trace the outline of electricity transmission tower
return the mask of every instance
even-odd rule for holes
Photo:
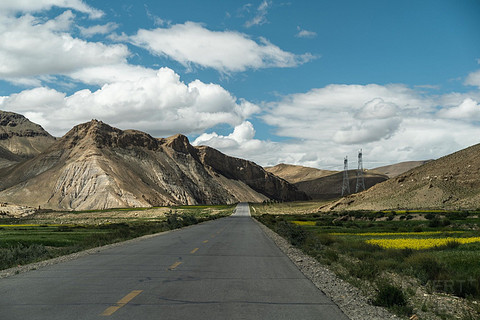
[[[344,160],[344,165],[343,178],[342,191],[341,195],[343,196],[350,193],[350,187],[348,175],[348,157],[346,156]]]
[[[364,176],[363,164],[362,153],[362,149],[360,149],[358,155],[358,167],[357,171],[356,188],[355,192],[358,193],[356,192],[362,191],[366,189],[365,185]]]

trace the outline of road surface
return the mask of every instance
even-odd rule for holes
[[[312,284],[263,232],[250,216],[248,204],[240,204],[233,216],[162,234],[158,236],[119,246],[71,261],[50,266],[0,280],[0,320],[54,319],[224,319],[348,319],[335,304]]]

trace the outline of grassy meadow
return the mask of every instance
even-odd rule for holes
[[[437,210],[433,212],[423,211],[387,211],[373,212],[367,211],[294,214],[276,214],[278,208],[268,211],[268,205],[253,205],[259,213],[256,218],[310,255],[322,263],[330,266],[337,275],[360,288],[364,288],[374,304],[388,307],[400,314],[409,315],[416,311],[435,311],[440,319],[478,319],[480,315],[480,225],[479,212],[456,211],[452,212]],[[439,311],[424,298],[431,295],[450,297],[464,301],[468,307],[461,315],[454,310],[445,310]],[[306,207],[302,204],[302,211]]]
[[[232,215],[235,205],[225,205],[223,206],[191,206],[156,208],[137,208],[102,210],[75,212],[46,212],[22,219],[0,219],[0,270],[43,260],[91,248],[126,240],[145,235],[174,229],[225,216]]]

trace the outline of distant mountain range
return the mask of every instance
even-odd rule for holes
[[[284,179],[293,184],[300,190],[304,192],[310,197],[314,199],[331,199],[341,197],[341,193],[343,181],[343,171],[337,171],[323,170],[314,168],[295,165],[284,164],[280,164],[273,167],[265,167],[266,170]],[[364,171],[364,178],[366,190],[371,187],[388,179],[396,176],[415,167],[425,163],[428,161],[409,161]],[[349,170],[348,173],[351,193],[355,192],[356,186],[357,170]]]
[[[220,204],[244,201],[259,202],[267,200],[292,201],[309,199],[306,195],[291,184],[266,171],[261,167],[252,162],[228,156],[210,147],[193,147],[185,136],[181,135],[158,139],[140,131],[130,130],[123,131],[96,120],[76,126],[61,138],[57,140],[44,131],[41,127],[32,123],[22,116],[0,111],[1,126],[4,133],[0,151],[1,162],[4,166],[0,170],[0,201],[43,208],[84,210],[120,207],[140,207],[187,204]]]
[[[121,130],[96,120],[76,126],[61,138],[54,138],[40,126],[31,122],[22,115],[0,111],[0,202],[25,206],[67,210],[84,210],[123,207],[139,207],[193,204],[222,204],[242,201],[259,202],[272,200],[287,201],[314,199],[330,199],[340,197],[343,175],[342,171],[332,171],[282,164],[264,169],[252,162],[228,156],[212,148],[204,146],[193,147],[185,136],[177,135],[167,138],[155,138],[143,132],[132,130]],[[324,210],[331,210],[440,209],[480,209],[480,143],[437,160],[406,162],[363,171],[367,190],[325,205]],[[355,190],[356,170],[349,170],[351,192]]]

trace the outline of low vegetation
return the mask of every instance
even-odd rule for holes
[[[264,214],[256,216],[257,219],[321,262],[328,265],[342,278],[359,287],[370,297],[373,304],[385,306],[402,315],[436,314],[438,319],[478,319],[480,315],[480,231],[480,221],[478,212],[447,212],[443,211],[429,212],[386,211],[374,212],[368,211],[279,215],[275,213],[269,214],[264,205],[253,205]],[[432,302],[431,297],[445,300],[440,308]],[[462,300],[462,308],[456,307],[447,308],[447,304],[454,305]]]
[[[142,216],[136,215],[120,215],[115,221],[115,213],[119,211],[134,211],[130,209],[121,209],[96,211],[63,213],[57,212],[51,212],[24,219],[0,219],[0,270],[16,266],[39,261],[95,247],[126,240],[145,235],[170,230],[229,215],[233,212],[234,206],[183,206],[176,208],[161,208],[160,214],[155,214],[158,210],[153,209],[150,213]],[[64,223],[57,223],[57,216],[65,215]],[[102,213],[111,217],[103,218]],[[135,212],[144,210],[136,208]]]

